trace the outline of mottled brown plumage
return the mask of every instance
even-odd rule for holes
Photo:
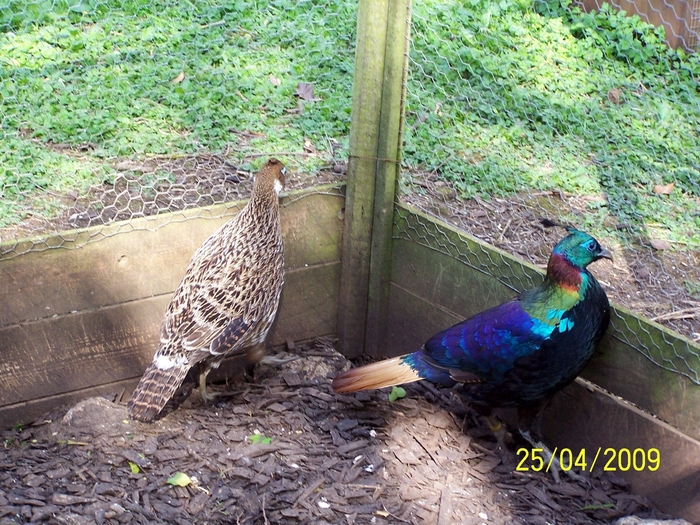
[[[270,159],[257,174],[251,199],[241,212],[211,235],[194,254],[183,279],[170,301],[161,325],[159,347],[128,403],[129,414],[135,419],[149,421],[157,415],[181,385],[189,370],[195,365],[200,364],[200,388],[204,398],[206,377],[210,369],[218,367],[223,358],[235,355],[246,355],[251,362],[259,361],[263,355],[260,349],[276,315],[283,282],[283,248],[279,215],[278,195],[284,185],[285,167],[276,159]]]

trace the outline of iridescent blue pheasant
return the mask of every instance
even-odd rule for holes
[[[433,336],[416,352],[343,372],[334,379],[333,388],[335,392],[346,393],[397,385],[425,379],[433,383],[449,387],[461,382],[464,396],[483,414],[489,416],[491,407],[518,407],[521,418],[521,431],[531,431],[535,440],[540,441],[540,416],[553,395],[573,381],[588,362],[609,324],[610,308],[606,293],[586,267],[600,258],[613,258],[592,236],[567,226],[569,235],[558,243],[551,254],[543,283],[536,288],[524,292],[512,300],[482,312]],[[550,221],[542,221],[547,226],[560,226]],[[526,417],[528,428],[522,428]],[[489,417],[489,423],[494,427],[494,420]]]

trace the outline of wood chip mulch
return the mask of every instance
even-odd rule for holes
[[[97,397],[57,410],[30,425],[0,432],[4,444],[0,451],[0,525],[35,522],[66,524],[168,523],[183,524],[440,524],[603,524],[634,514],[636,521],[667,518],[643,499],[630,493],[626,481],[597,473],[583,482],[564,476],[558,485],[548,474],[515,472],[516,454],[510,449],[504,463],[484,422],[450,390],[420,383],[407,387],[407,397],[390,403],[386,390],[346,396],[332,394],[329,378],[351,365],[325,340],[299,347],[300,358],[279,368],[259,368],[254,382],[232,381],[216,404],[204,406],[196,394],[154,424],[130,422],[124,403]],[[168,479],[181,471],[191,480],[187,486],[168,485]]]

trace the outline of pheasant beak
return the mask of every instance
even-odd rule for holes
[[[613,260],[613,256],[612,255],[608,250],[604,249],[602,249],[599,253],[597,257],[597,259],[604,258],[608,259],[612,261]]]

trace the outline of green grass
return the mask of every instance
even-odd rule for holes
[[[456,2],[418,1],[413,8],[412,72],[408,87],[405,163],[414,170],[438,171],[465,197],[484,195],[508,196],[526,190],[563,190],[574,194],[605,195],[608,204],[592,203],[588,214],[575,220],[599,227],[607,216],[638,231],[650,225],[664,227],[670,240],[680,239],[700,247],[700,149],[697,142],[700,129],[700,58],[668,49],[663,42],[663,30],[606,8],[596,14],[584,14],[576,9],[561,8],[559,0],[503,0],[499,2],[470,0],[465,7]],[[675,182],[671,196],[653,194],[653,186]],[[609,90],[620,90],[622,104],[614,104],[607,98]]]
[[[50,215],[61,205],[56,196],[113,177],[111,163],[117,158],[230,150],[235,153],[301,151],[306,137],[323,151],[331,138],[340,141],[347,156],[354,53],[356,0],[296,1],[176,2],[172,0],[42,0],[38,1],[0,0],[0,226],[16,222],[27,212]],[[425,0],[414,3],[403,164],[411,170],[430,170],[452,183],[462,197],[510,196],[523,191],[556,189],[579,195],[604,195],[607,200],[591,199],[583,225],[601,225],[611,218],[636,230],[650,227],[663,230],[668,239],[700,245],[700,91],[700,58],[665,48],[660,30],[610,10],[588,15],[562,5],[568,0],[468,0],[464,2]],[[313,82],[318,101],[304,103],[304,112],[298,113],[297,83]],[[85,145],[93,145],[84,155],[69,155],[50,144]],[[295,169],[315,171],[319,161],[294,156]],[[264,134],[246,144],[238,144],[235,130]],[[675,182],[671,195],[654,195],[653,186]],[[622,104],[610,103],[607,92],[620,90]],[[173,83],[182,71],[185,79]]]
[[[355,8],[352,2],[237,1],[223,6],[211,1],[177,2],[165,0],[94,3],[39,2],[29,4],[13,1],[0,7],[0,101],[2,124],[0,155],[0,198],[17,204],[0,209],[0,225],[8,223],[22,204],[41,208],[48,192],[61,192],[68,188],[82,189],[110,174],[110,158],[219,151],[236,142],[235,130],[264,134],[250,145],[250,151],[301,151],[306,136],[322,151],[330,138],[347,142],[354,54]],[[75,145],[89,143],[95,146],[86,162],[47,150],[49,143]],[[316,102],[306,102],[300,115],[295,93],[298,82],[314,83]],[[184,81],[172,82],[183,71]]]

